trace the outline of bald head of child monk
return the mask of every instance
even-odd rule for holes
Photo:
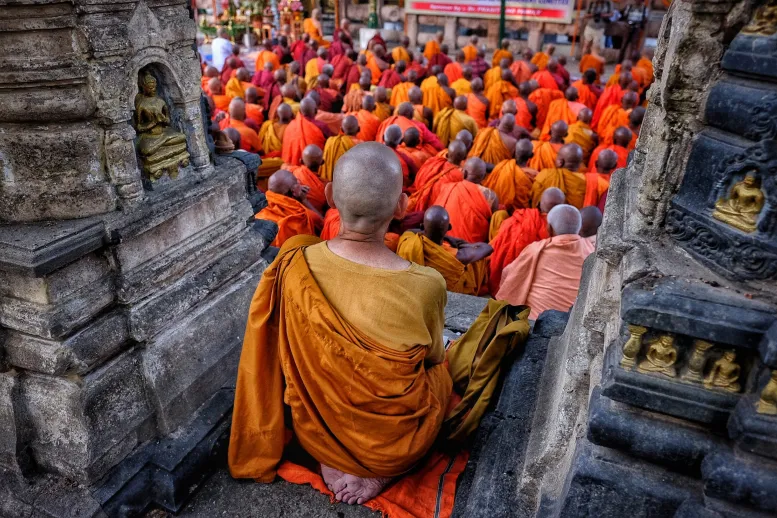
[[[405,132],[403,138],[403,142],[407,147],[412,148],[416,148],[420,143],[420,131],[414,127],[409,127]]]
[[[597,206],[587,206],[580,210],[581,222],[581,228],[579,232],[580,236],[585,238],[597,235],[598,229],[601,226],[603,217],[601,212]]]
[[[387,102],[388,96],[386,87],[378,86],[373,93],[376,103],[383,103]]]
[[[597,173],[609,175],[615,171],[618,161],[618,156],[616,152],[610,149],[604,149],[599,154],[595,163]]]
[[[503,81],[507,81],[512,82],[513,80],[513,75],[510,69],[509,68],[505,68],[503,67],[501,74],[501,78]],[[505,61],[504,59],[501,61]]]
[[[467,156],[468,150],[466,146],[462,141],[458,140],[454,140],[449,143],[448,150],[448,162],[458,166],[465,160]]]
[[[397,114],[404,117],[413,120],[414,109],[413,105],[409,102],[402,102],[397,109]]]
[[[431,67],[430,74],[432,76],[438,76],[443,71],[442,67],[438,65],[435,65]]]
[[[462,95],[463,96],[457,96],[454,100],[454,108],[457,110],[466,111],[467,109],[467,97]]]
[[[633,108],[638,104],[639,98],[636,92],[632,91],[627,91],[623,96],[621,101],[621,105],[623,109],[628,110]]]
[[[510,113],[503,115],[498,128],[500,132],[508,134],[512,133],[515,127],[515,116]]]
[[[357,135],[360,130],[358,119],[352,115],[347,115],[343,120],[341,124],[341,129],[344,135],[353,136]]]
[[[328,89],[329,85],[330,77],[326,74],[323,73],[318,76],[317,81],[317,85],[322,88]]]
[[[565,96],[566,100],[571,102],[575,102],[579,99],[579,94],[577,88],[573,87],[568,87],[565,92]]]
[[[422,104],[423,94],[420,88],[416,86],[414,86],[409,89],[408,94],[408,98],[410,103],[415,104]]]
[[[560,189],[555,187],[551,187],[542,192],[539,208],[541,212],[546,214],[556,206],[565,203],[566,199],[564,192]]]
[[[395,70],[401,75],[405,72],[407,65],[407,64],[405,60],[400,60],[396,62],[395,66]]]
[[[476,77],[471,81],[470,86],[471,88],[473,93],[478,94],[482,94],[484,87],[482,79],[478,77]]]
[[[300,113],[307,118],[312,119],[315,117],[317,109],[317,105],[315,101],[309,97],[307,97],[300,102]]]
[[[448,85],[448,76],[443,73],[441,73],[437,75],[438,82],[440,86],[447,87]]]
[[[257,104],[258,96],[258,90],[253,86],[245,89],[245,102],[252,104]]]
[[[446,234],[451,228],[450,218],[446,209],[441,206],[435,205],[430,207],[425,211],[423,221],[423,232],[426,237],[436,244],[441,245]]]
[[[525,166],[528,162],[534,155],[534,151],[532,142],[528,139],[521,139],[516,143],[514,156],[517,164],[520,166]]]
[[[223,85],[218,77],[212,77],[208,82],[208,88],[212,95],[223,95]]]
[[[500,59],[499,65],[501,69],[505,70],[509,68],[511,64],[512,60],[509,58],[505,57],[505,58]]]
[[[633,134],[627,127],[621,126],[614,131],[613,136],[613,143],[621,147],[627,148],[631,141]]]
[[[520,83],[518,89],[519,93],[522,98],[527,98],[534,90],[532,81],[527,81]]]
[[[334,67],[329,62],[322,67],[322,73],[326,75],[330,78],[333,76],[334,72]]]
[[[363,109],[369,112],[373,112],[376,108],[376,103],[374,97],[371,95],[366,95],[362,101],[362,109]]]
[[[234,146],[234,150],[240,150],[241,138],[239,131],[234,128],[227,127],[223,132],[230,140]]]
[[[486,173],[486,163],[481,159],[477,157],[470,157],[465,163],[463,170],[464,180],[477,184],[481,184],[485,177]]]
[[[556,166],[559,168],[565,168],[572,172],[576,172],[580,167],[583,160],[583,149],[577,144],[571,143],[565,145],[560,149],[556,158]]]
[[[288,124],[292,120],[293,116],[293,111],[289,105],[285,103],[279,105],[276,113],[281,124]]]
[[[391,125],[386,128],[384,135],[384,141],[385,145],[391,148],[395,148],[401,143],[403,136],[401,128],[397,125]]]
[[[230,118],[240,121],[244,121],[246,117],[245,103],[242,99],[238,98],[233,98],[229,105],[229,112]]]
[[[250,75],[247,69],[242,67],[237,70],[236,74],[236,78],[240,81],[242,82],[246,82],[250,81]]]
[[[568,133],[568,125],[564,120],[560,120],[555,122],[551,125],[550,132],[550,142],[555,143],[563,143]]]
[[[460,130],[456,135],[454,140],[463,143],[466,149],[465,153],[468,153],[471,148],[473,144],[474,138],[471,132],[467,130]]]
[[[593,113],[591,109],[587,108],[582,108],[578,114],[577,120],[586,124],[590,124],[593,116]]]
[[[582,219],[580,213],[576,207],[565,204],[561,204],[554,207],[548,212],[547,223],[548,234],[552,237],[563,235],[578,235],[580,231],[582,223]]]

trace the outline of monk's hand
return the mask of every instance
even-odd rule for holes
[[[218,113],[213,119],[213,121],[217,123],[224,119],[226,117],[226,113],[222,112],[220,113]]]
[[[307,196],[309,192],[310,188],[308,185],[297,184],[292,190],[292,194],[294,198],[301,202],[306,201]]]

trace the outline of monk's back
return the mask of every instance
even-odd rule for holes
[[[444,308],[447,302],[446,283],[442,276],[433,269],[412,263],[406,270],[391,270],[371,267],[348,260],[337,255],[328,248],[327,241],[308,247],[305,251],[305,258],[316,282],[325,297],[340,316],[378,343],[404,352],[419,345],[429,348],[425,358],[436,363],[442,361],[445,353],[442,338],[444,323]]]

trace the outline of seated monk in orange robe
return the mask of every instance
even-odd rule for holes
[[[514,61],[510,67],[513,76],[518,84],[525,82],[529,80],[533,74],[532,70],[534,67],[530,64],[530,60],[531,59],[527,60],[518,60]]]
[[[229,126],[237,130],[241,136],[241,149],[254,153],[259,153],[261,146],[257,133],[252,129],[246,125],[246,109],[244,101],[239,98],[235,98],[230,102],[229,109],[230,119]]]
[[[402,129],[397,125],[389,125],[386,129],[383,136],[385,145],[393,150],[399,160],[403,173],[403,184],[406,190],[413,182],[418,169],[415,164],[414,160],[401,151],[399,147],[402,143],[403,135]],[[407,128],[410,129],[417,129],[415,128]]]
[[[414,110],[412,119],[421,123],[428,128],[433,127],[434,114],[431,108],[424,105],[423,100],[423,94],[420,88],[416,86],[414,86],[409,89],[408,93],[409,103],[413,105]],[[399,109],[398,105],[394,113],[397,114]]]
[[[569,125],[567,135],[564,139],[565,144],[574,143],[579,145],[583,151],[583,164],[587,164],[589,160],[592,150],[596,147],[598,140],[597,136],[590,127],[590,123],[592,116],[592,110],[585,108],[578,113],[577,121]]]
[[[298,166],[288,166],[288,170],[296,177],[300,184],[309,188],[306,196],[311,205],[321,214],[325,213],[326,201],[326,197],[324,191],[325,184],[319,176],[319,171],[323,161],[323,152],[317,145],[309,145],[303,150],[302,161],[302,165]]]
[[[283,138],[286,128],[293,118],[291,108],[285,104],[281,104],[277,110],[278,119],[265,121],[262,125],[258,134],[260,148],[262,151],[262,163],[259,167],[256,177],[265,179],[282,167],[283,161],[281,157]]]
[[[579,64],[579,71],[584,74],[587,70],[592,69],[595,71],[597,81],[604,72],[604,69],[606,61],[604,57],[597,54],[597,48],[592,49],[592,53],[583,55]]]
[[[618,127],[613,134],[613,143],[609,146],[601,145],[594,149],[589,160],[589,171],[596,172],[595,164],[598,157],[602,150],[606,149],[610,149],[618,155],[618,161],[617,168],[626,167],[629,153],[628,147],[632,139],[632,133],[627,127]]]
[[[227,112],[229,108],[229,104],[232,98],[224,94],[223,86],[219,78],[213,77],[208,83],[208,88],[211,93],[210,97],[213,100],[217,110]]]
[[[480,185],[486,174],[486,163],[476,157],[470,157],[464,167],[464,181],[444,184],[433,203],[446,209],[450,216],[451,228],[449,232],[451,236],[464,240],[470,243],[486,242],[488,238],[490,220],[493,212],[498,206],[498,200],[494,192]]]
[[[498,293],[504,268],[515,260],[526,246],[532,243],[549,237],[547,230],[547,214],[553,207],[565,203],[564,193],[559,188],[549,188],[543,192],[539,208],[532,208],[516,209],[510,217],[504,219],[496,235],[490,243],[494,251],[490,258],[489,265],[489,292],[493,297]]]
[[[255,71],[263,70],[266,64],[270,63],[272,67],[272,71],[278,70],[281,66],[279,57],[272,49],[272,42],[266,38],[262,43],[262,46],[257,55],[255,62]]]
[[[467,114],[467,98],[463,96],[459,96],[455,98],[453,107],[446,108],[442,110],[434,117],[433,130],[438,137],[443,146],[447,146],[452,139],[462,130],[467,130],[474,136],[476,136],[479,128],[475,120]]]
[[[479,39],[477,35],[473,35],[470,39],[470,43],[462,48],[465,58],[465,63],[473,60],[477,57],[478,49],[477,47]]]
[[[426,59],[431,61],[435,56],[441,52],[441,44],[443,40],[444,36],[441,31],[436,34],[434,39],[430,39],[426,44],[424,48],[423,54]]]
[[[587,69],[582,78],[572,83],[571,86],[576,88],[578,91],[579,98],[578,100],[592,110],[594,110],[598,101],[598,97],[596,93],[592,88],[592,86],[595,81],[595,72],[591,69]]]
[[[398,63],[400,61],[404,61],[408,63],[412,60],[412,56],[408,50],[410,47],[410,41],[408,36],[403,35],[400,40],[400,44],[392,49],[391,54],[394,63]]]
[[[412,104],[408,103],[403,103],[397,108],[396,115],[391,116],[382,122],[377,134],[376,141],[383,143],[383,136],[387,127],[393,124],[398,125],[403,133],[410,127],[416,127],[421,134],[422,146],[426,147],[430,153],[436,153],[440,151],[444,148],[435,134],[424,124],[413,119],[415,110]]]
[[[323,154],[323,164],[319,171],[320,178],[325,182],[331,182],[335,166],[340,157],[357,144],[360,143],[358,136],[360,129],[358,119],[352,115],[347,115],[343,120],[341,128],[341,134],[327,139]]]
[[[368,75],[363,74],[360,78],[358,84],[359,88],[350,89],[343,99],[342,113],[347,113],[357,111],[361,108],[364,97],[370,94],[371,84],[370,79]]]
[[[445,278],[447,290],[476,296],[486,289],[488,268],[486,259],[494,250],[486,243],[469,243],[446,235],[450,226],[450,219],[446,210],[438,206],[432,206],[424,212],[423,232],[406,231],[400,238],[396,254],[416,264],[430,267],[438,271]]]
[[[266,194],[268,206],[255,215],[256,219],[273,220],[279,227],[278,233],[272,243],[273,246],[281,246],[290,238],[301,234],[316,235],[322,226],[323,222],[322,216],[307,199],[309,187],[301,185],[297,179],[291,172],[281,169],[270,177]]]
[[[246,98],[245,96],[246,118],[255,124],[259,129],[264,121],[263,108],[258,102],[258,97],[259,93],[257,87],[251,86],[245,89]]]
[[[474,78],[471,82],[472,93],[467,95],[467,112],[476,122],[480,128],[485,128],[488,124],[490,102],[483,94],[483,81],[479,78]]]
[[[421,142],[420,133],[416,127],[410,127],[404,133],[403,138],[398,150],[413,161],[414,168],[417,172],[433,155],[420,145]]]
[[[600,118],[597,133],[600,139],[600,143],[606,146],[611,145],[615,129],[619,127],[629,127],[629,117],[632,111],[639,101],[638,95],[632,91],[627,91],[623,96],[619,105],[611,105],[604,109]]]
[[[425,89],[423,84],[421,88],[423,95],[423,104],[431,109],[435,116],[439,111],[452,105],[452,95],[455,96],[455,91],[449,88],[447,77],[443,74],[439,74],[435,83],[429,83]]]
[[[289,124],[284,134],[282,150],[282,157],[285,163],[293,165],[298,165],[302,157],[302,152],[307,145],[314,144],[323,149],[325,144],[326,137],[320,128],[312,122],[316,114],[316,105],[315,101],[309,98],[304,98],[300,104],[300,111],[293,121]]]
[[[553,76],[548,67],[533,74],[530,79],[535,81],[539,84],[540,88],[544,88],[552,90],[559,90],[559,86]]]
[[[529,164],[530,167],[538,171],[555,167],[556,158],[559,151],[564,144],[564,140],[567,136],[568,132],[568,125],[563,121],[558,121],[551,125],[550,137],[549,141],[534,141],[534,155]]]
[[[462,68],[462,77],[454,81],[451,81],[451,88],[455,91],[457,96],[461,95],[465,96],[472,93],[471,82],[473,78],[473,75],[471,67],[465,64]]]
[[[219,78],[220,74],[216,68],[212,66],[207,66],[201,79],[201,87],[203,91],[207,96],[211,96],[212,94],[208,85],[211,79],[215,78]]]
[[[311,59],[306,63],[304,73],[304,79],[306,84],[307,90],[317,87],[318,76],[323,73],[323,67],[328,63],[328,53],[326,49],[322,47],[317,50],[317,54],[315,58]]]
[[[457,50],[455,57],[455,61],[446,65],[443,70],[443,72],[448,79],[449,83],[452,83],[459,79],[463,78],[463,67],[465,62],[465,58],[464,54],[462,50]]]
[[[512,62],[513,58],[512,52],[510,52],[509,47],[510,43],[509,39],[505,38],[500,43],[500,48],[495,50],[492,59],[492,66],[497,67],[504,58]]]
[[[535,120],[537,128],[543,128],[545,123],[551,102],[555,100],[564,98],[564,94],[560,91],[556,90],[541,88],[537,88],[531,92],[528,98],[531,102],[535,104],[537,110]],[[531,81],[532,85],[537,82]]]
[[[401,82],[391,89],[390,104],[396,107],[403,102],[408,102],[409,98],[408,91],[415,86],[415,82],[417,79],[417,73],[414,69],[407,72],[407,81]]]
[[[430,207],[439,194],[441,188],[446,184],[463,181],[464,177],[460,165],[466,159],[467,149],[463,141],[455,140],[448,145],[447,156],[437,155],[427,160],[417,173],[411,189],[412,193],[408,202],[408,211],[424,211]]]
[[[590,171],[597,174],[602,178],[610,182],[612,174],[618,167],[619,157],[617,153],[611,149],[607,148],[603,148],[597,155],[594,168]]]
[[[469,157],[478,157],[488,163],[495,164],[512,157],[515,148],[516,140],[512,135],[515,125],[515,117],[510,114],[505,114],[502,118],[498,128],[490,127],[480,130],[474,140],[472,148],[469,153]]]
[[[582,160],[582,149],[576,144],[566,144],[559,151],[556,160],[555,167],[541,170],[532,185],[532,206],[537,207],[541,200],[542,193],[549,187],[558,187],[564,192],[567,203],[580,209],[585,206],[597,205],[599,199],[607,190],[610,184],[595,173],[578,173]]]
[[[382,121],[373,113],[375,109],[375,102],[373,97],[368,95],[363,100],[361,109],[355,112],[351,112],[358,120],[360,130],[356,137],[361,141],[375,141],[378,131]]]
[[[504,69],[499,80],[493,83],[487,90],[485,95],[489,102],[490,110],[490,115],[492,118],[497,116],[502,105],[505,101],[519,96],[519,91],[515,84],[512,73],[509,69]]]
[[[618,83],[606,88],[600,97],[594,110],[594,115],[592,121],[592,128],[597,132],[599,120],[607,107],[613,105],[620,105],[622,97],[628,90],[629,85],[633,79],[631,73],[625,72],[620,75]]]
[[[632,111],[629,116],[629,122],[628,127],[632,133],[632,138],[628,146],[629,151],[634,150],[640,133],[641,127],[646,111],[645,107],[637,106]]]
[[[375,88],[373,96],[374,96],[376,107],[374,113],[381,121],[384,121],[394,113],[394,109],[388,102],[388,91],[383,87],[379,86]]]
[[[544,70],[552,57],[555,50],[555,45],[549,44],[546,49],[546,52],[541,51],[534,54],[531,60],[531,64],[535,65],[540,70]]]
[[[653,55],[653,49],[645,47],[644,51],[646,55],[636,52],[635,55],[632,59],[635,68],[640,68],[644,70],[648,86],[654,81],[654,68],[652,63]]]
[[[575,88],[571,87],[565,91],[565,98],[555,100],[550,103],[547,115],[540,136],[540,140],[550,140],[550,127],[552,123],[559,121],[565,121],[568,125],[576,122],[579,112],[583,109],[587,107],[578,101],[578,93]]]
[[[310,18],[306,18],[303,22],[303,31],[309,35],[312,41],[316,41],[321,47],[327,48],[330,46],[330,42],[323,37],[320,20],[320,13],[319,9],[313,9]]]
[[[489,173],[483,182],[484,186],[495,192],[501,204],[510,214],[516,209],[529,207],[532,182],[539,172],[528,167],[528,161],[533,155],[533,147],[531,141],[524,139],[518,141],[515,147],[515,157],[497,163],[491,173]]]
[[[500,287],[495,299],[507,301],[511,304],[528,304],[531,308],[530,319],[536,319],[543,311],[551,309],[566,311],[574,304],[578,292],[584,259],[592,252],[591,246],[579,233],[581,226],[581,217],[579,211],[571,205],[556,205],[548,214],[548,231],[551,237],[526,246],[517,259],[504,269]]]

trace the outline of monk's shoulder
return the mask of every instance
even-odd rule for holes
[[[446,282],[443,276],[436,270],[430,267],[419,265],[415,263],[411,263],[411,267],[407,270],[408,276],[408,282],[411,282],[415,291],[425,304],[437,304],[442,303],[443,307],[447,299]]]

